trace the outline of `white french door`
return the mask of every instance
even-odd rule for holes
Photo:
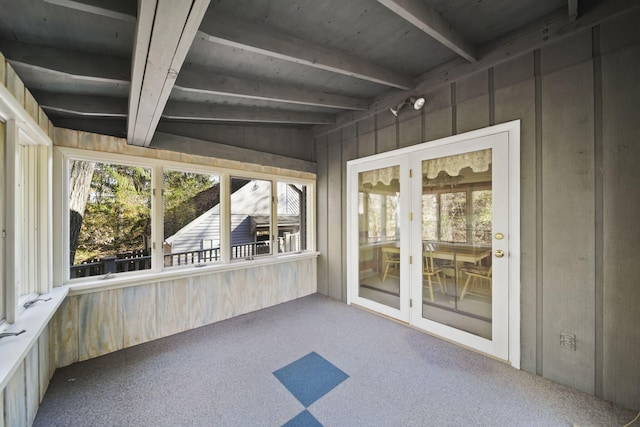
[[[519,364],[519,122],[511,122],[473,132],[348,162],[348,301],[408,323],[435,335],[510,362],[516,368]]]

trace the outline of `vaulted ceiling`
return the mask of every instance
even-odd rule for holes
[[[132,144],[149,146],[159,123],[164,131],[179,134],[186,124],[220,123],[245,125],[258,124],[284,127],[307,127],[336,124],[355,113],[388,107],[410,95],[419,95],[433,77],[457,66],[469,71],[485,68],[513,56],[632,8],[637,1],[533,0],[139,0],[0,0],[0,49],[55,125],[124,137]]]

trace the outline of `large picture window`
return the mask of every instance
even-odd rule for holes
[[[114,163],[108,163],[79,160],[71,160],[69,166],[69,235],[70,277],[75,278],[151,269],[151,169]]]
[[[60,258],[67,258],[65,271],[57,273],[65,281],[111,278],[123,274],[157,274],[165,270],[179,271],[191,268],[221,265],[259,259],[266,261],[271,257],[314,250],[312,214],[313,181],[306,179],[292,180],[263,174],[234,176],[226,169],[216,170],[201,165],[159,161],[155,159],[132,159],[125,155],[104,153],[99,160],[89,151],[59,147],[60,165],[64,165],[67,193],[59,212],[64,216],[65,230],[60,232],[66,246]]]

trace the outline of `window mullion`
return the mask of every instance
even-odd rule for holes
[[[221,173],[220,176],[220,252],[221,261],[224,263],[229,263],[231,258],[231,212],[230,208],[231,186],[231,179],[229,173]]]
[[[163,168],[159,164],[151,168],[152,178],[151,216],[152,249],[151,250],[152,255],[151,262],[151,270],[158,272],[164,268],[164,224],[163,211],[164,201],[163,194],[164,190],[163,181]]]

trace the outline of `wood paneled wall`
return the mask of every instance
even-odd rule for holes
[[[640,260],[640,191],[640,71],[640,12],[636,11],[486,70],[425,92],[427,103],[422,111],[403,110],[397,119],[387,110],[316,137],[318,192],[318,245],[322,254],[318,261],[318,292],[346,302],[346,161],[520,118],[521,124],[521,369],[634,409],[640,409],[640,327],[640,292],[635,267]],[[577,350],[571,351],[560,347],[560,333],[576,334]]]
[[[312,294],[316,292],[316,257],[309,257],[286,262],[245,268],[123,288],[78,294],[67,297],[52,320],[55,340],[55,366],[60,367],[177,333],[192,329]]]

